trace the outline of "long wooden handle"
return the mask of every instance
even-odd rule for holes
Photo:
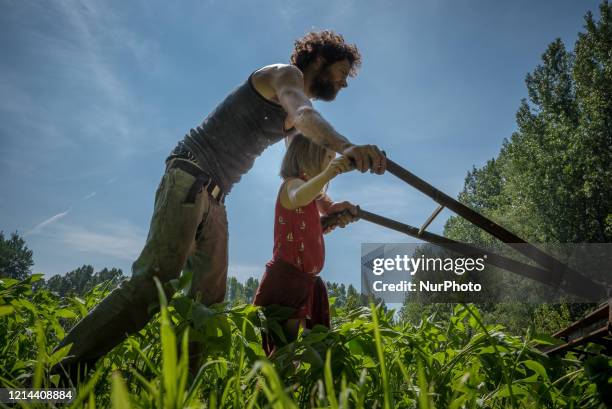
[[[606,288],[577,273],[573,273],[577,275],[573,277],[567,266],[561,264],[566,271],[562,275],[555,274],[550,270],[535,266],[529,265],[495,253],[480,249],[474,246],[456,241],[427,231],[420,232],[418,228],[369,212],[358,207],[357,217],[389,229],[435,244],[439,245],[452,251],[456,251],[469,256],[486,254],[488,262],[498,267],[556,288],[560,287],[567,292],[589,300],[607,298]],[[340,213],[322,217],[321,222],[324,230],[335,226],[338,222],[340,215],[349,212],[346,210]]]
[[[553,257],[484,216],[442,192],[391,160],[387,158],[387,171],[428,196],[441,205],[445,206],[459,215],[492,235],[516,250],[533,260],[541,266],[550,271],[558,271],[564,280],[567,287],[581,287],[586,287],[591,294],[597,294],[601,292],[605,298],[605,289],[570,267],[562,263]]]

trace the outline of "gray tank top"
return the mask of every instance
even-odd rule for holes
[[[292,130],[284,130],[284,122],[287,114],[282,106],[266,99],[255,89],[251,82],[252,73],[245,82],[233,90],[204,120],[201,125],[190,131],[179,144],[172,154],[187,150],[187,156],[191,156],[203,170],[213,177],[227,195],[232,186],[252,167],[255,160],[268,146],[279,141]]]

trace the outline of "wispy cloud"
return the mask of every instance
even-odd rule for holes
[[[96,191],[92,192],[84,197],[83,196],[83,200],[87,200],[94,197],[95,195],[96,197],[96,192],[94,192]]]
[[[0,112],[0,134],[4,142],[0,148],[0,168],[22,176],[40,173],[42,167],[49,167],[61,157],[85,144],[91,144],[105,153],[107,158],[119,159],[136,153],[155,152],[165,148],[162,126],[147,119],[157,108],[152,104],[145,104],[136,93],[133,84],[123,79],[126,65],[144,75],[160,75],[152,72],[151,67],[164,67],[157,41],[140,33],[108,7],[99,7],[96,2],[86,1],[51,1],[43,7],[32,3],[9,10],[7,18],[13,21],[13,37],[21,39],[23,46],[19,48],[18,56],[25,55],[33,60],[46,61],[44,65],[30,66],[25,71],[16,65],[20,58],[11,58],[14,50],[8,49],[9,57],[0,64]],[[28,165],[20,166],[5,158],[17,156],[24,151],[28,152]],[[55,24],[21,24],[21,20],[29,20],[34,12],[42,20],[48,19]],[[92,168],[104,166],[93,162]],[[53,179],[63,177],[54,172]]]
[[[94,1],[83,1],[76,4],[65,2],[57,2],[78,40],[74,56],[78,64],[78,76],[99,92],[100,99],[85,112],[87,120],[83,121],[84,129],[89,135],[97,135],[102,132],[106,141],[114,145],[120,155],[142,150],[142,146],[133,146],[146,137],[150,143],[150,131],[145,128],[138,118],[142,118],[142,105],[134,95],[130,85],[119,77],[120,67],[114,63],[116,54],[126,52],[137,65],[144,69],[143,74],[147,75],[149,71],[148,67],[155,66],[159,59],[158,46],[153,40],[140,36],[125,27],[129,27],[109,8],[100,6]]]
[[[65,211],[57,214],[51,217],[40,223],[30,230],[23,235],[26,236],[39,233],[41,232],[43,228],[52,224],[63,218],[69,213],[71,209],[69,209]]]
[[[136,259],[143,247],[146,238],[144,232],[138,227],[126,221],[118,220],[113,220],[85,226],[70,224],[62,224],[58,225],[53,234],[54,238],[62,243],[69,249],[96,255],[111,257],[122,260],[132,261]]]

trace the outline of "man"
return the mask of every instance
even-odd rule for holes
[[[132,277],[112,292],[71,330],[58,347],[72,344],[70,352],[55,370],[74,379],[99,358],[123,340],[126,336],[144,327],[157,307],[158,294],[153,279],[154,275],[163,283],[178,277],[183,270],[192,272],[191,295],[205,305],[222,302],[225,295],[228,258],[227,253],[228,230],[224,199],[232,187],[252,166],[255,159],[266,147],[296,133],[301,133],[315,142],[350,158],[358,170],[382,174],[386,168],[385,158],[375,145],[355,146],[337,132],[313,107],[310,99],[333,101],[340,90],[347,87],[347,76],[355,76],[362,59],[355,45],[347,45],[341,36],[331,31],[310,32],[295,42],[290,64],[277,64],[266,66],[252,73],[244,83],[232,91],[198,127],[191,130],[166,159],[166,170],[156,192],[154,211],[145,247],[132,267]],[[317,204],[323,215],[344,212],[338,223],[342,227],[354,219],[356,207],[347,202],[333,203],[327,196]]]

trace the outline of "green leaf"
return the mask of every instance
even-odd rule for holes
[[[527,390],[520,386],[512,383],[511,387],[512,392],[514,396],[527,396],[530,394]],[[504,385],[501,389],[494,394],[494,396],[500,398],[509,397],[510,395],[508,385]]]
[[[273,304],[268,306],[264,307],[264,311],[266,316],[269,320],[273,320],[282,321],[289,319],[294,313],[295,309],[290,307]]]
[[[180,296],[172,299],[172,304],[175,309],[182,318],[189,321],[192,317],[192,309],[193,303],[192,299],[186,296]]]
[[[526,367],[532,370],[543,380],[548,380],[549,378],[547,373],[546,370],[542,364],[533,360],[527,360],[522,362]]]
[[[0,316],[2,316],[10,314],[14,312],[15,308],[11,305],[4,305],[0,306]]]
[[[188,293],[190,291],[192,280],[192,275],[193,275],[192,271],[188,270],[184,270],[179,279],[178,290],[184,290]]]
[[[195,328],[198,329],[205,327],[210,319],[214,317],[217,313],[212,309],[209,308],[202,304],[197,304],[193,305],[192,312],[192,316]]]
[[[63,318],[70,319],[74,319],[78,317],[74,312],[66,309],[61,309],[56,311],[56,316]]]
[[[318,343],[327,338],[328,334],[329,333],[323,332],[315,332],[311,331],[309,334],[304,337],[303,342],[306,344],[313,344]]]
[[[8,278],[3,278],[1,279],[0,280],[0,288],[9,288],[20,282],[19,280]]]
[[[70,344],[63,347],[56,351],[50,356],[49,361],[49,365],[52,366],[56,364],[57,363],[68,354],[72,346],[72,344]]]
[[[536,334],[530,339],[538,344],[543,345],[557,345],[565,343],[563,341],[559,339],[546,334]]]
[[[360,341],[357,339],[352,339],[347,343],[347,347],[348,347],[352,355],[361,356],[359,355],[364,355],[364,350],[362,346]]]
[[[35,273],[30,276],[30,283],[33,283],[38,281],[42,279],[43,279],[44,275],[43,273]]]

